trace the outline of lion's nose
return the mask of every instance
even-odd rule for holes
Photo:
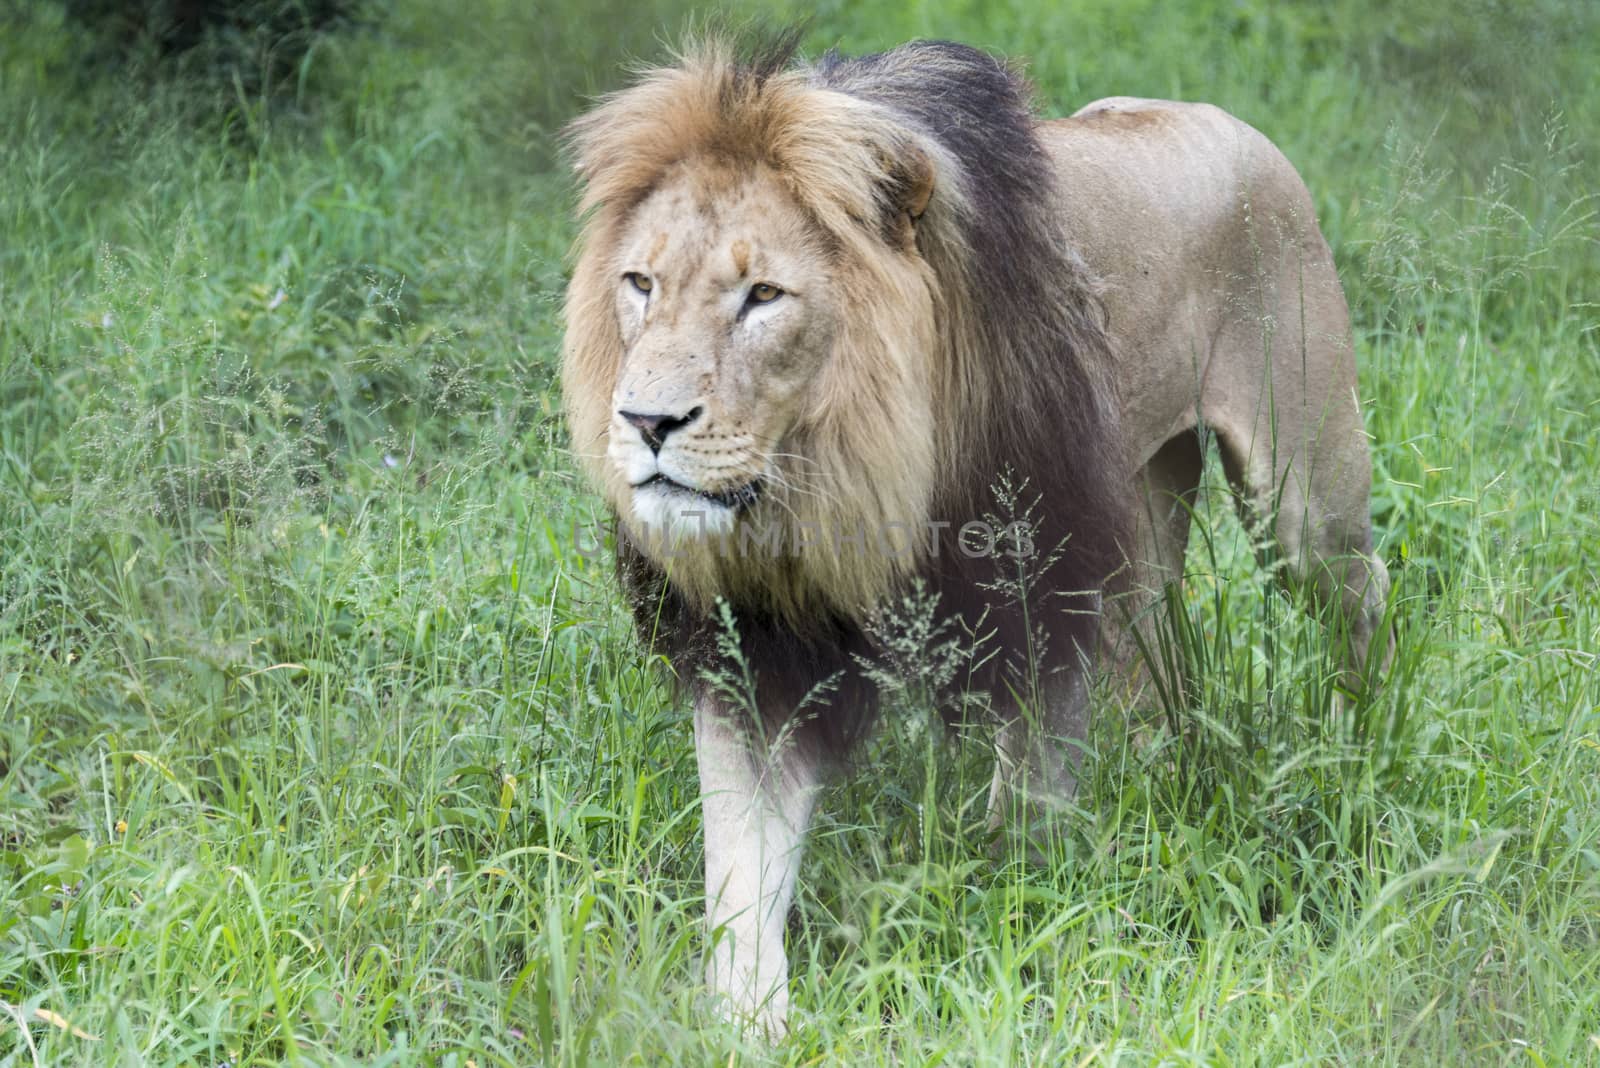
[[[681,416],[668,413],[639,413],[620,409],[618,414],[627,422],[639,430],[644,441],[654,452],[658,453],[668,435],[695,422],[703,413],[702,406],[695,406]]]

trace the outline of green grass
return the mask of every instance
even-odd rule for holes
[[[1592,177],[1600,166],[1600,28],[1589,4],[1483,4],[1395,14],[1379,3],[1146,3],[822,4],[807,46],[867,50],[918,35],[954,36],[1026,58],[1053,114],[1113,92],[1211,99],[1263,128],[1306,174],[1351,296],[1376,465],[1375,520],[1396,580],[1399,648],[1391,685],[1346,720],[1326,716],[1328,641],[1261,577],[1219,491],[1208,493],[1175,623],[1198,677],[1173,731],[1103,721],[1090,783],[1042,867],[991,855],[981,830],[988,765],[981,743],[958,749],[915,708],[893,717],[823,804],[790,934],[796,1034],[773,1052],[712,1021],[700,982],[700,840],[687,712],[634,644],[607,566],[574,552],[570,528],[598,511],[566,459],[554,374],[572,195],[550,137],[586,93],[616,82],[622,53],[654,54],[684,20],[672,6],[478,4],[463,18],[400,0],[363,30],[320,42],[285,95],[268,100],[135,70],[85,69],[81,37],[46,3],[0,21],[0,577],[0,1064],[819,1063],[1600,1063],[1600,231]]]

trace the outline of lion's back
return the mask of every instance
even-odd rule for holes
[[[1312,200],[1294,167],[1263,133],[1227,112],[1211,104],[1120,97],[1094,101],[1068,118],[1041,123],[1038,131],[1056,166],[1063,193],[1062,208],[1074,233],[1088,239],[1081,251],[1091,259],[1107,245],[1120,246],[1136,235],[1146,246],[1172,241],[1190,256],[1229,255],[1243,224],[1296,216],[1312,225],[1301,228],[1315,234]],[[1223,249],[1206,249],[1207,243],[1221,243]]]
[[[1136,452],[1147,457],[1197,403],[1192,391],[1173,384],[1195,380],[1194,364],[1209,365],[1216,343],[1244,312],[1271,314],[1280,309],[1264,307],[1263,276],[1288,263],[1330,332],[1343,332],[1343,301],[1329,250],[1317,226],[1311,197],[1294,167],[1263,133],[1219,108],[1207,104],[1115,97],[1093,102],[1067,118],[1039,123],[1038,133],[1055,166],[1059,214],[1075,248],[1099,283],[1108,312],[1128,432]],[[1172,374],[1174,363],[1192,368],[1187,376]],[[1286,290],[1277,296],[1289,301],[1297,295]]]

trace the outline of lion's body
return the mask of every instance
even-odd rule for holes
[[[971,655],[964,668],[931,681],[960,709],[984,692],[1000,724],[992,811],[1005,812],[1016,766],[1031,775],[1030,800],[1070,793],[1105,594],[1135,613],[1146,591],[1178,578],[1206,427],[1252,514],[1274,524],[1287,575],[1343,605],[1358,668],[1379,625],[1388,579],[1373,554],[1366,510],[1370,475],[1343,296],[1300,178],[1264,136],[1212,107],[1114,99],[1055,122],[1036,123],[1024,83],[995,60],[962,46],[923,43],[876,56],[789,69],[786,57],[743,65],[714,45],[616,95],[573,127],[588,219],[569,297],[564,382],[575,450],[619,517],[619,565],[646,639],[667,649],[694,690],[713,920],[729,929],[710,959],[712,981],[740,1010],[781,1028],[786,1006],[782,927],[819,769],[869,724],[888,655],[881,616],[918,586],[933,593],[946,636]],[[732,615],[765,723],[750,727],[703,673],[724,663],[716,602]],[[958,532],[964,523],[1026,519],[1033,555],[968,554]],[[736,537],[752,532],[780,551],[745,553]]]
[[[1270,522],[1291,581],[1316,583],[1319,595],[1345,598],[1354,658],[1361,663],[1380,623],[1388,581],[1383,565],[1373,554],[1368,514],[1370,468],[1345,299],[1306,188],[1288,160],[1255,129],[1210,105],[1117,98],[1095,102],[1068,119],[1042,123],[1039,132],[1060,176],[1062,223],[1102,288],[1124,429],[1139,488],[1136,590],[1181,578],[1189,512],[1203,457],[1197,426],[1215,436],[1226,470],[1253,517]]]

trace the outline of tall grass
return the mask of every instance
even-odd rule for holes
[[[992,847],[983,825],[989,766],[981,745],[956,746],[909,698],[824,800],[790,937],[797,1033],[773,1052],[711,1021],[700,985],[700,842],[687,713],[633,642],[607,570],[572,544],[597,509],[567,462],[553,375],[571,204],[551,134],[587,95],[616,83],[623,58],[658,56],[686,15],[673,7],[475,4],[464,13],[398,0],[377,20],[315,46],[288,102],[238,92],[219,109],[192,80],[80,71],[80,45],[52,4],[10,11],[0,39],[0,525],[0,1064],[817,1062],[968,1063],[1600,1062],[1600,490],[1600,359],[1593,167],[1600,155],[1595,16],[1583,3],[1396,13],[1362,0],[1341,4],[822,5],[807,42],[859,51],[922,34],[954,36],[1024,57],[1054,114],[1112,92],[1213,99],[1267,131],[1307,175],[1353,302],[1375,460],[1379,545],[1396,576],[1397,662],[1390,684],[1347,717],[1333,717],[1329,639],[1260,570],[1219,477],[1202,496],[1186,594],[1169,606],[1170,633],[1191,685],[1169,725],[1103,719],[1080,805],[1040,865]]]

